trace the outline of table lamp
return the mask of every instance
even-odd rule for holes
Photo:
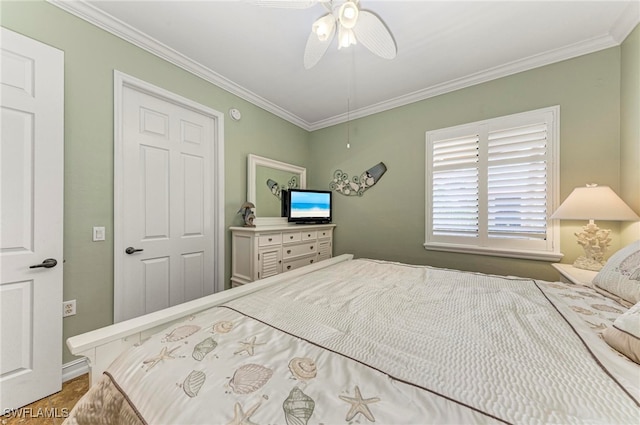
[[[577,243],[583,247],[585,254],[574,261],[573,267],[595,271],[599,271],[605,263],[605,255],[610,245],[611,240],[609,236],[611,230],[601,229],[595,224],[593,220],[620,221],[633,221],[640,220],[639,216],[608,186],[599,186],[595,184],[587,184],[586,187],[576,187],[555,212],[551,215],[550,219],[573,220],[589,220],[588,224],[583,227],[583,231],[575,234],[577,238]]]

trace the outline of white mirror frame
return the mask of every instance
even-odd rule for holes
[[[301,190],[306,188],[306,168],[263,157],[252,154],[249,154],[247,168],[247,201],[256,204],[256,166],[263,166],[300,175],[299,182]],[[255,209],[256,218],[254,222],[257,225],[278,225],[287,223],[287,217],[261,217],[258,210],[258,205]]]

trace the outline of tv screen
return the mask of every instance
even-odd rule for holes
[[[287,201],[287,216],[289,222],[304,223],[327,223],[331,222],[332,216],[332,191],[315,190],[289,189],[286,195]]]

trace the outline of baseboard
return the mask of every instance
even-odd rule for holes
[[[80,358],[67,363],[62,366],[62,382],[66,382],[72,379],[85,374],[89,373],[90,369],[86,358]]]

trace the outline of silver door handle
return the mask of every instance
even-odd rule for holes
[[[143,251],[143,249],[137,249],[133,247],[128,247],[125,249],[125,253],[130,255],[134,253]]]
[[[30,269],[39,268],[52,268],[56,266],[57,264],[57,260],[50,258],[46,259],[41,263],[36,265],[33,265],[29,267]]]

